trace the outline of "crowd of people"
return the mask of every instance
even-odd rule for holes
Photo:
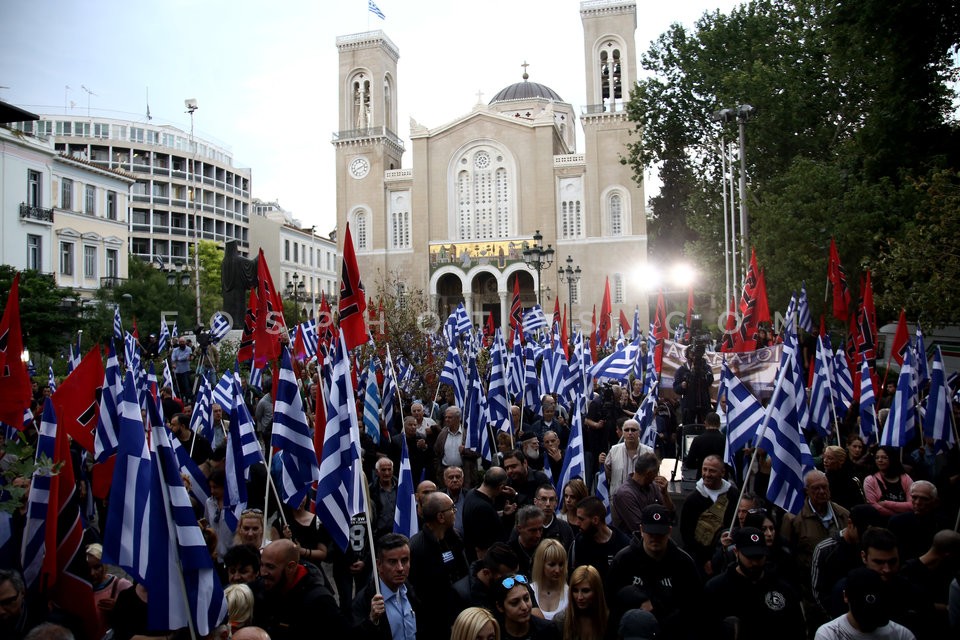
[[[364,433],[362,466],[369,485],[369,512],[353,517],[347,549],[335,545],[307,496],[295,509],[267,498],[269,473],[263,464],[250,468],[248,504],[234,530],[224,516],[226,414],[213,404],[214,442],[190,430],[191,404],[164,387],[159,391],[168,425],[206,476],[211,498],[194,509],[225,589],[229,615],[216,637],[285,639],[319,637],[454,639],[751,638],[944,638],[960,632],[960,536],[955,527],[960,494],[960,459],[956,448],[938,453],[923,443],[908,451],[866,445],[848,425],[838,424],[840,445],[810,437],[819,468],[804,477],[806,497],[800,514],[785,513],[765,500],[770,460],[758,454],[744,488],[743,471],[724,463],[723,406],[703,412],[705,428],[688,449],[684,463],[697,477],[687,496],[660,471],[662,458],[685,451],[676,441],[683,418],[682,403],[661,402],[655,449],[640,443],[640,425],[632,418],[643,397],[640,382],[600,387],[587,404],[582,437],[587,473],[556,486],[571,433],[569,412],[554,396],[543,396],[538,413],[513,405],[513,434],[501,434],[493,464],[466,446],[460,409],[447,391],[436,401],[409,400],[378,444]],[[89,522],[84,549],[103,635],[119,640],[150,637],[190,637],[186,630],[148,630],[149,593],[113,567],[104,566],[99,538],[106,506],[87,495],[88,467],[77,451],[76,473]],[[23,585],[19,553],[6,553],[0,565],[0,636],[8,639],[66,637],[72,621],[33,598]],[[415,479],[418,531],[411,539],[393,531],[403,448]],[[245,394],[263,448],[268,448],[273,419],[271,379],[265,378],[262,395]],[[3,522],[10,532],[8,549],[20,550],[26,497]],[[609,498],[597,497],[596,477],[602,469]],[[29,488],[29,478],[19,477],[13,485]]]

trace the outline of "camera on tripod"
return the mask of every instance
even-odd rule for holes
[[[707,346],[712,343],[712,336],[709,331],[704,331],[702,323],[701,315],[695,314],[691,318],[691,323],[690,332],[692,340],[689,349],[690,358],[696,368],[702,366],[703,358],[706,352]]]
[[[204,325],[198,324],[194,331],[197,341],[197,345],[202,350],[209,346],[211,342],[211,336],[209,331],[204,329]]]

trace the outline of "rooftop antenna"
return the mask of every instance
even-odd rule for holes
[[[88,119],[90,116],[90,97],[98,95],[91,90],[82,84],[81,88],[87,95],[87,111]]]
[[[65,85],[64,98],[64,114],[66,115],[68,112],[68,92],[71,91],[71,87],[69,85]]]

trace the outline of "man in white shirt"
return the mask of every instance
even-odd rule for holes
[[[888,592],[887,585],[878,573],[863,566],[852,571],[848,575],[844,592],[844,599],[849,608],[847,613],[821,626],[816,632],[815,640],[915,640],[915,635],[903,626],[890,620],[889,615],[891,600],[894,596]]]

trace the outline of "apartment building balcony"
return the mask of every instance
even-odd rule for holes
[[[45,208],[33,205],[29,205],[25,203],[20,203],[20,218],[25,219],[34,220],[42,222],[53,223],[54,219],[54,212],[52,208]]]

